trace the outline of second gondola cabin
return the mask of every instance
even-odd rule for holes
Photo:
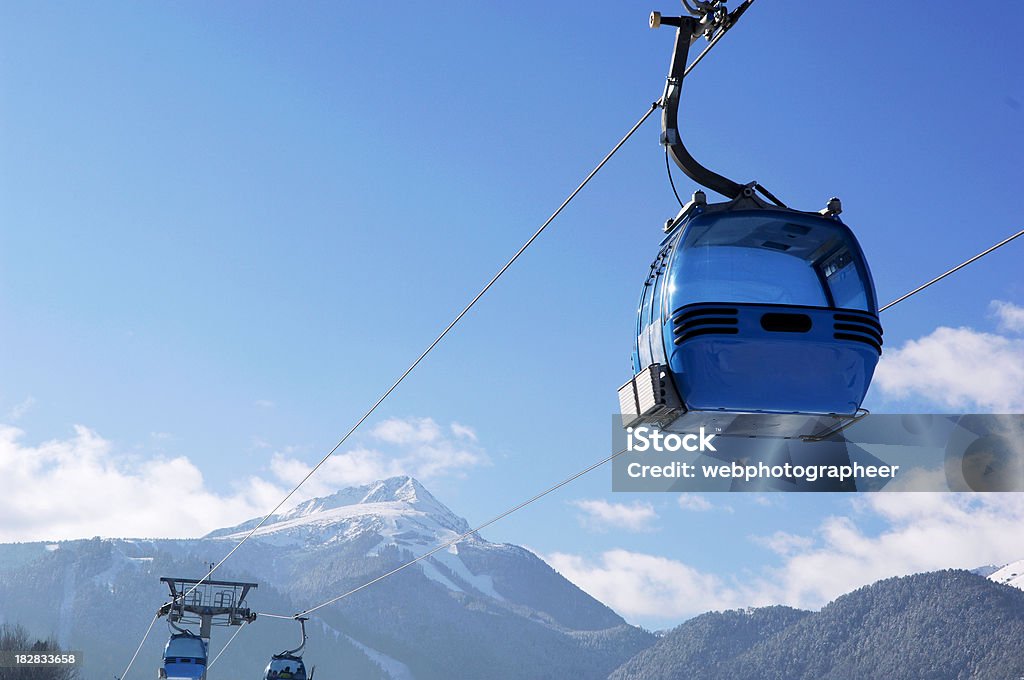
[[[306,670],[303,661],[299,656],[286,653],[279,655],[274,655],[265,670],[264,680],[308,680]]]
[[[163,657],[163,662],[158,672],[158,677],[162,680],[205,680],[207,667],[207,643],[201,637],[187,631],[183,631],[172,635],[166,644]]]

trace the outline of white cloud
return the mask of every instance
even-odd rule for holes
[[[837,517],[826,520],[819,529],[817,545],[793,554],[780,572],[786,575],[778,596],[784,601],[817,606],[841,593],[882,578],[950,567],[972,568],[987,563],[1004,563],[1024,556],[1024,498],[1019,494],[878,493],[857,501],[867,513],[885,519],[889,526],[876,536],[869,536],[849,518]]]
[[[713,509],[714,505],[709,502],[706,498],[702,496],[685,493],[678,495],[677,502],[681,509],[689,511],[707,511]]]
[[[76,426],[72,437],[31,445],[23,443],[24,431],[0,424],[0,479],[4,479],[4,493],[0,495],[0,541],[55,540],[98,536],[117,537],[193,537],[267,513],[312,467],[298,458],[290,448],[274,453],[267,478],[252,476],[241,480],[224,494],[207,488],[201,470],[185,456],[131,457],[119,454],[111,443],[85,426]],[[402,440],[410,442],[392,453],[366,446],[334,454],[293,499],[293,503],[309,497],[331,493],[344,486],[364,483],[407,473],[423,479],[465,474],[465,469],[488,462],[485,453],[472,442],[441,436],[441,429],[429,419],[412,419]],[[386,441],[388,435],[402,430],[402,421],[390,420],[379,438],[371,434],[370,441]],[[438,437],[425,436],[436,429]]]
[[[841,594],[883,578],[946,568],[971,568],[986,564],[1002,564],[1024,557],[1024,494],[876,493],[852,500],[853,515],[867,524],[882,522],[885,528],[871,536],[850,517],[829,516],[809,536],[779,532],[767,537],[753,537],[754,541],[775,550],[781,557],[781,564],[762,566],[755,574],[744,572],[725,577],[701,571],[683,562],[653,555],[619,550],[608,551],[593,559],[559,552],[545,557],[555,568],[587,592],[608,604],[629,619],[653,619],[670,624],[711,609],[779,604],[816,609]]]
[[[468,439],[475,442],[479,439],[474,429],[468,426],[455,422],[453,422],[450,426],[451,431],[455,436]]]
[[[471,468],[487,464],[489,460],[484,451],[475,443],[475,432],[471,438],[452,425],[453,437],[446,436],[444,429],[431,418],[392,418],[382,422],[370,430],[369,444],[336,453],[328,459],[304,488],[307,497],[326,494],[347,486],[358,485],[397,475],[410,475],[421,480],[428,480],[451,476],[461,478]],[[287,452],[275,454],[271,462],[271,469],[276,476],[290,484],[297,484],[307,473],[313,464],[297,459]],[[462,430],[473,433],[469,427],[458,425]]]
[[[260,408],[266,409],[270,409],[274,408],[275,404],[273,401],[265,399],[259,399],[254,402],[254,405]]]
[[[201,472],[185,457],[160,457],[137,462],[114,454],[111,444],[86,427],[76,425],[73,438],[43,442],[35,446],[20,443],[25,433],[16,428],[0,425],[0,476],[4,481],[4,493],[0,495],[0,541],[52,540],[97,536],[182,537],[201,535],[214,528],[233,524],[261,513],[284,493],[276,485],[256,479],[244,480],[230,494],[218,495],[205,488]]]
[[[405,419],[391,418],[380,423],[372,429],[372,433],[375,438],[383,442],[395,444],[420,444],[436,442],[442,438],[442,431],[439,425],[431,418],[409,418]]]
[[[802,536],[781,531],[777,531],[769,536],[752,536],[751,540],[758,544],[763,546],[780,555],[787,556],[799,551],[808,549],[813,546],[814,540],[807,536]]]
[[[591,560],[572,554],[556,553],[545,555],[545,560],[561,574],[593,596],[628,618],[644,617],[662,620],[671,620],[713,609],[724,609],[739,606],[740,600],[735,599],[736,593],[720,577],[702,572],[681,562],[658,556],[617,549],[604,552],[598,559]]]
[[[993,300],[990,304],[990,308],[997,317],[1000,330],[1007,332],[1011,332],[1024,333],[1024,307],[1019,306],[1007,301]]]
[[[6,414],[6,419],[10,422],[19,422],[37,403],[36,398],[29,396],[17,404],[11,407]]]
[[[309,497],[329,494],[340,488],[365,484],[377,480],[402,474],[413,474],[397,460],[390,458],[383,453],[372,449],[359,448],[341,453],[336,453],[324,463],[314,476],[302,487],[303,497]],[[275,476],[291,486],[298,484],[309,472],[312,466],[304,461],[279,453],[275,453],[270,464],[271,470]]]
[[[939,327],[929,335],[905,343],[901,348],[886,350],[875,373],[874,382],[887,397],[899,399],[914,396],[927,400],[944,408],[1014,413],[1024,411],[1024,340],[962,328]]]
[[[652,531],[651,523],[659,517],[651,504],[640,502],[634,502],[629,504],[608,502],[602,499],[583,499],[570,502],[570,504],[581,510],[580,521],[584,526],[596,531],[603,531],[610,528],[623,529],[631,531]]]

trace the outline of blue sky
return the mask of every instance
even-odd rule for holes
[[[205,522],[274,505],[276,491],[300,465],[318,460],[662,92],[672,33],[647,29],[648,11],[677,12],[672,3],[476,3],[369,5],[354,3],[10,3],[0,6],[0,418],[6,425],[6,463],[39,456],[25,483],[55,486],[81,463],[135,502],[157,488],[181,489],[129,529],[158,533],[199,532]],[[968,17],[952,2],[887,6],[884,14],[853,4],[760,0],[686,83],[683,109],[692,151],[708,165],[739,180],[758,179],[791,206],[815,210],[836,194],[871,263],[881,301],[887,301],[1022,227],[1017,198],[1024,138],[1024,52],[1017,34],[1024,8],[1008,0],[985,6],[990,18]],[[425,472],[427,487],[474,523],[605,455],[616,387],[628,378],[633,309],[664,220],[675,212],[654,117],[383,408],[321,488],[350,479],[357,452],[365,470]],[[810,498],[708,498],[713,508],[679,508],[676,498],[612,495],[609,474],[598,472],[488,531],[489,538],[527,545],[586,581],[609,550],[656,556],[714,575],[786,566],[786,557],[763,540],[780,531],[826,543],[830,518],[849,516],[871,541],[902,524],[879,503],[823,495]],[[1022,409],[1016,377],[1024,362],[1017,311],[1024,303],[1021,245],[1015,244],[885,314],[889,389],[874,388],[866,405],[878,411]],[[49,493],[52,520],[10,524],[5,540],[118,534],[124,518],[100,507],[71,510]],[[640,524],[594,524],[595,500],[640,509]],[[1024,556],[1019,545],[1003,547],[992,559]],[[639,612],[632,619],[659,626],[659,618]],[[991,373],[968,381],[964,366]],[[681,194],[695,188],[678,176]]]

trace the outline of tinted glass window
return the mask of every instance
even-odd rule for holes
[[[815,271],[804,261],[777,251],[733,246],[708,246],[688,250],[678,255],[677,265],[673,267],[671,284],[674,307],[706,301],[783,304],[817,306],[828,306],[827,298]]]
[[[294,680],[306,680],[306,675],[304,665],[302,662],[290,659],[274,659],[268,666],[264,677],[275,679],[280,678],[283,672],[285,678],[291,677]]]
[[[822,273],[826,281],[836,307],[864,310],[868,310],[867,294],[863,279],[855,262],[848,250],[844,249],[826,260],[821,266]]]
[[[697,302],[732,302],[868,309],[867,277],[853,238],[846,226],[828,219],[770,211],[740,211],[696,217],[684,230],[669,279],[672,309]]]
[[[168,643],[165,650],[165,657],[205,658],[205,647],[203,643],[199,638],[187,637],[181,637],[177,638],[172,638]]]

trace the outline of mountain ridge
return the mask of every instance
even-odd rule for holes
[[[881,581],[844,595],[814,613],[779,606],[699,615],[660,637],[626,623],[617,613],[573,585],[528,549],[474,535],[311,615],[308,659],[323,668],[367,680],[439,680],[453,677],[522,680],[566,678],[628,680],[693,677],[709,680],[846,680],[851,677],[999,679],[1019,669],[999,650],[1024,646],[1024,591],[1019,590],[1024,561],[969,572],[937,572]],[[139,639],[127,639],[147,628],[154,608],[168,598],[158,577],[200,574],[261,521],[257,517],[196,539],[107,539],[0,545],[0,614],[45,636],[55,632],[65,648],[87,649],[84,677],[103,677],[132,654]],[[256,611],[287,616],[354,589],[469,530],[467,524],[412,477],[398,476],[312,498],[270,518],[218,573],[218,578],[260,582],[248,602]],[[268,655],[292,645],[296,633],[288,621],[265,616],[234,644],[224,661],[238,674],[257,676]],[[160,630],[143,648],[140,659],[158,660],[162,643]],[[971,649],[948,648],[966,634]],[[942,675],[939,666],[959,669],[955,675]],[[212,650],[225,639],[218,630]],[[828,654],[808,654],[807,649],[828,650]]]
[[[711,613],[686,622],[612,673],[608,680],[666,680],[683,677],[698,677],[704,680],[847,680],[851,678],[885,678],[889,680],[1002,680],[1024,676],[1024,591],[997,583],[985,577],[962,570],[946,570],[885,579],[840,596],[816,612],[793,612],[786,621],[777,616],[763,618],[776,626],[755,621],[744,634],[747,643],[720,654],[708,653],[719,642],[702,631],[708,627],[720,632],[737,612]]]
[[[654,640],[653,635],[626,623],[620,616],[561,576],[534,553],[513,544],[493,543],[473,534],[378,583],[312,613],[306,657],[321,667],[368,680],[440,680],[459,667],[459,677],[533,680],[539,667],[548,669],[548,676],[599,680]],[[403,475],[309,499],[268,519],[216,574],[218,579],[257,582],[246,603],[255,611],[287,617],[348,592],[470,530],[466,523],[413,478]],[[16,621],[45,636],[57,631],[65,648],[86,649],[83,677],[106,677],[135,650],[130,631],[145,631],[156,608],[169,597],[159,577],[197,577],[261,522],[257,517],[194,539],[97,539],[28,545],[0,545],[0,612],[6,620]],[[258,676],[269,655],[292,645],[297,633],[286,620],[262,615],[234,642],[222,661],[238,675]],[[160,659],[160,627],[140,651],[140,659]],[[212,650],[227,638],[215,628]]]

